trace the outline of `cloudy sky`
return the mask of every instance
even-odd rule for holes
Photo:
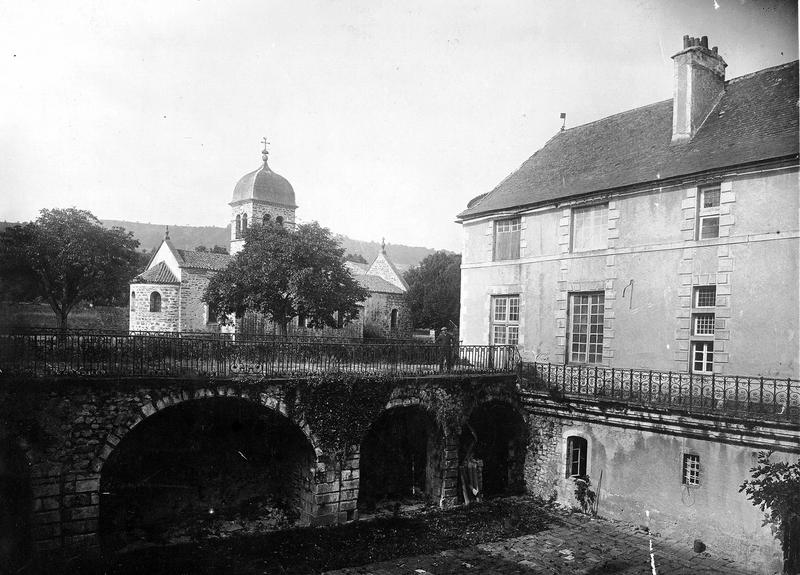
[[[798,58],[797,5],[794,1],[697,0],[509,1],[321,0],[216,2],[203,0],[84,2],[0,0],[0,220],[33,220],[41,208],[76,206],[105,219],[124,219],[163,224],[227,225],[231,193],[238,178],[259,166],[262,136],[271,142],[270,166],[294,184],[301,221],[315,220],[353,238],[460,250],[461,232],[454,219],[472,197],[491,189],[558,131],[565,111],[568,127],[672,97],[672,55],[682,48],[682,35],[707,36],[728,63],[728,79]]]

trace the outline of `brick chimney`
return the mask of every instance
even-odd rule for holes
[[[673,56],[674,64],[674,86],[672,142],[688,141],[702,124],[717,102],[724,89],[726,63],[719,54],[716,46],[709,50],[707,35],[700,38],[693,38],[686,35],[683,39],[683,50]]]

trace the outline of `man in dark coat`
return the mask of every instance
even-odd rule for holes
[[[452,360],[453,336],[448,331],[447,327],[442,327],[439,336],[435,339],[438,347],[438,355],[440,371],[444,371],[445,367],[448,372],[452,370]]]

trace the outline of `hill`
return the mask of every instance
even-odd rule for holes
[[[209,248],[218,245],[228,248],[230,239],[230,227],[198,226],[177,226],[169,225],[171,242],[179,249],[193,249],[198,246],[203,245]],[[104,226],[119,226],[133,232],[135,237],[140,241],[140,247],[148,251],[159,245],[163,238],[166,226],[158,224],[143,223],[117,220],[103,220]],[[393,262],[402,270],[418,265],[422,259],[437,251],[430,248],[397,244],[388,244],[387,251]],[[353,239],[339,234],[333,234],[340,242],[346,253],[361,254],[369,263],[376,257],[380,249],[380,243]]]

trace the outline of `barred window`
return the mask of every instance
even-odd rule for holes
[[[603,355],[604,295],[601,291],[597,293],[582,293],[570,294],[569,348],[569,361],[577,363],[601,363]]]
[[[492,296],[492,332],[491,336],[492,344],[499,345],[517,345],[519,341],[519,295],[510,295],[506,296]]]
[[[567,438],[567,450],[566,473],[566,477],[570,477],[583,476],[587,475],[587,462],[588,444],[585,438],[578,436],[571,436]]]
[[[573,208],[572,213],[572,251],[577,252],[608,248],[608,214],[607,205],[595,205],[581,208]]]
[[[496,261],[502,260],[519,259],[520,255],[520,238],[521,222],[520,218],[513,218],[511,219],[501,220],[494,222],[494,255],[493,259]]]
[[[716,285],[710,285],[708,286],[699,286],[695,288],[695,307],[716,307]]]
[[[693,314],[693,327],[694,335],[714,335],[715,331],[715,314],[711,313],[705,313],[701,314]]]
[[[691,364],[691,369],[692,373],[703,374],[713,374],[713,341],[697,341],[692,343]]]
[[[691,454],[684,454],[683,458],[682,479],[682,483],[686,485],[691,485],[695,486],[700,484],[700,459],[699,455]]]

